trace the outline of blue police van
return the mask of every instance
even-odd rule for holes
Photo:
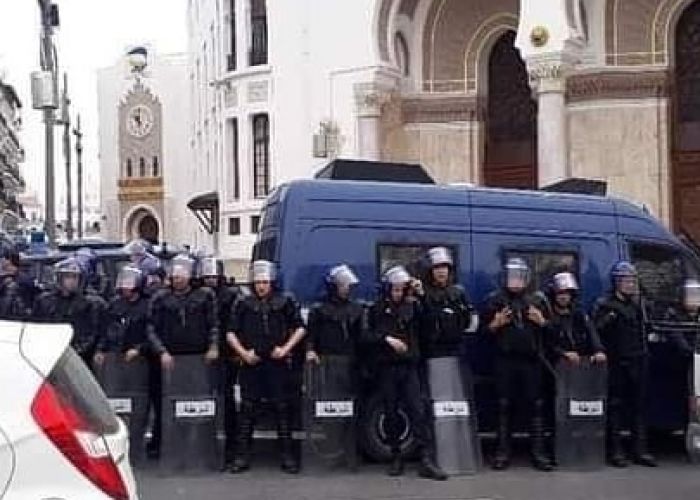
[[[684,278],[700,276],[700,258],[641,207],[622,200],[600,196],[382,182],[365,182],[315,179],[291,182],[276,189],[266,202],[253,258],[271,260],[279,265],[281,286],[295,295],[305,308],[324,296],[323,276],[329,267],[340,262],[349,263],[359,276],[358,297],[372,302],[377,296],[376,284],[382,272],[398,262],[419,275],[421,259],[428,248],[438,245],[449,247],[455,255],[459,279],[478,308],[499,284],[502,266],[510,256],[526,258],[533,270],[533,287],[541,287],[556,271],[571,270],[579,277],[583,291],[581,299],[587,308],[610,287],[610,269],[619,259],[630,259],[639,269],[641,286],[646,299],[652,368],[649,422],[654,429],[677,430],[685,428],[688,415],[688,392],[685,369],[660,327],[666,310],[680,303]],[[492,381],[492,346],[485,334],[465,335],[464,356],[475,375],[477,404],[481,431],[493,430],[496,409]],[[381,409],[369,393],[363,414],[363,448],[373,458],[387,457],[388,451],[383,444]]]

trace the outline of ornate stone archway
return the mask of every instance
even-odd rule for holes
[[[161,234],[162,227],[155,211],[145,206],[137,206],[125,217],[124,224],[124,230],[125,240],[140,238],[153,243],[159,243]]]

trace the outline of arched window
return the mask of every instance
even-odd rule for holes
[[[251,41],[250,64],[252,66],[268,64],[268,46],[267,23],[266,0],[251,0]]]
[[[139,177],[143,177],[142,178],[146,176],[146,165],[145,160],[142,156],[139,161]]]
[[[153,159],[152,167],[153,177],[159,177],[160,174],[159,169],[159,165],[158,156],[154,156]]]
[[[126,163],[126,176],[130,178],[131,177],[133,176],[133,164],[131,159],[129,158]]]
[[[395,34],[395,58],[396,64],[403,77],[408,77],[410,74],[410,53],[407,42],[404,36],[400,31]]]
[[[254,176],[254,194],[255,198],[265,197],[269,193],[270,175],[270,170],[269,149],[270,145],[269,118],[268,114],[258,114],[253,117],[253,134],[254,156],[253,160]]]

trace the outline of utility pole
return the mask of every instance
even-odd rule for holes
[[[49,245],[54,247],[56,243],[55,201],[54,156],[54,124],[55,120],[54,109],[50,107],[43,107],[45,130],[45,204],[45,229]],[[57,6],[52,4],[50,0],[38,0],[41,13],[42,28],[41,37],[41,68],[52,75],[54,96],[57,92],[57,66],[55,49],[52,38],[54,26],[58,26],[58,13]]]
[[[65,161],[66,175],[66,234],[68,241],[72,241],[74,235],[73,224],[72,189],[71,166],[70,111],[69,113],[70,100],[68,94],[68,78],[66,73],[64,73],[64,79],[61,108],[61,120],[57,122],[64,127],[63,136],[63,148]]]
[[[82,154],[83,150],[82,141],[83,134],[81,128],[80,116],[79,113],[76,117],[76,125],[72,132],[76,138],[75,146],[76,150],[77,174],[77,232],[79,240],[83,238],[83,193],[82,170]]]

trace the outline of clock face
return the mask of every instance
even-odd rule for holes
[[[144,137],[149,134],[153,126],[153,113],[149,107],[142,105],[137,105],[129,110],[127,118],[127,129],[129,133],[135,137]]]

